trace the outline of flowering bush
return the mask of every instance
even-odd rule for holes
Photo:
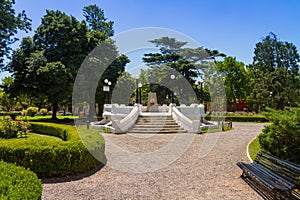
[[[41,110],[40,108],[40,112],[41,112],[43,116],[46,116],[48,111],[46,108],[42,108]]]
[[[15,121],[10,118],[12,117],[4,116],[3,116],[0,122],[0,137],[8,139],[11,138],[17,138],[18,136],[23,137],[27,137],[27,132],[29,132],[29,126],[28,122],[24,121],[18,120]]]
[[[27,115],[33,117],[34,117],[34,115],[38,112],[38,108],[36,107],[30,107],[28,108],[27,109]]]
[[[27,110],[23,109],[25,110],[22,110],[22,116],[27,116]]]

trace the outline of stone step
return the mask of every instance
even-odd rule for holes
[[[155,115],[151,116],[140,116],[137,121],[134,127],[126,133],[138,134],[136,133],[145,134],[170,134],[183,133],[187,133],[187,131],[180,127],[176,122],[171,116],[161,115]]]
[[[162,119],[158,118],[139,118],[138,121],[174,121],[174,119],[170,118],[160,118]]]
[[[141,131],[133,130],[133,129],[128,132],[126,132],[130,134],[130,133],[134,134],[138,133],[143,134],[170,134],[183,133],[187,133],[187,131],[185,130],[179,130],[173,131],[175,130],[170,130],[156,131],[158,132],[154,131]]]
[[[137,128],[136,127],[130,130],[139,131],[156,131],[154,132],[159,131],[169,131],[167,130],[171,131],[184,130],[184,129],[176,127],[174,128],[158,128],[160,127],[154,128],[147,128],[149,127]]]
[[[178,124],[174,121],[137,121],[137,124]]]
[[[137,124],[133,127],[136,128],[160,128],[158,127],[163,128],[161,127],[166,128],[179,128],[181,127],[177,124],[170,125],[164,124]]]
[[[166,116],[168,115],[149,115],[147,116],[138,116],[141,118],[156,118],[154,117],[159,118],[172,118],[172,116],[170,115]]]

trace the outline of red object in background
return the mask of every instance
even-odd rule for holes
[[[247,111],[248,109],[248,107],[246,103],[242,101],[241,101],[237,103],[237,111]]]
[[[237,103],[236,107],[236,111],[246,111],[244,112],[248,111],[248,107],[246,103],[246,102],[241,101]],[[234,112],[233,108],[229,107],[227,109],[228,112]]]

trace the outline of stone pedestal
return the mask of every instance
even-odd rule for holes
[[[150,92],[149,94],[148,92],[148,96],[147,111],[150,112],[158,112],[157,96],[156,93],[154,93]]]

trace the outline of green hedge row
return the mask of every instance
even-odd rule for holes
[[[22,167],[20,167],[10,163],[6,163],[2,161],[0,161],[0,198],[1,200],[12,199],[17,199],[19,200],[24,199],[33,200],[37,199],[41,199],[42,193],[42,184],[41,182],[38,178],[36,174]]]
[[[104,148],[105,149],[103,137],[95,130],[88,130],[83,127],[79,128],[80,132],[76,130],[76,127],[58,124],[42,123],[31,123],[31,127],[32,131],[62,138],[65,141],[57,142],[42,141],[38,143],[34,142],[28,138],[17,139],[1,140],[0,147],[0,159],[1,159],[7,162],[15,163],[31,170],[36,173],[40,177],[53,177],[70,175],[82,173],[93,169],[100,164],[99,160],[105,162]]]
[[[22,115],[22,112],[16,111],[17,112],[12,112],[0,111],[0,116],[9,116],[13,119],[14,119],[18,116]]]
[[[207,120],[211,120],[211,119],[215,120],[219,119],[220,120],[230,121],[237,122],[268,122],[268,120],[265,116],[261,115],[228,115],[224,116],[220,115],[221,116],[212,115],[208,115],[205,117]]]
[[[72,131],[67,132],[67,129],[63,128],[65,127],[54,125],[51,124],[51,125],[43,123],[30,123],[30,127],[34,132],[42,134],[54,136],[60,138],[64,141],[68,141],[72,139],[74,139],[77,137],[71,137],[71,134],[70,134]]]

